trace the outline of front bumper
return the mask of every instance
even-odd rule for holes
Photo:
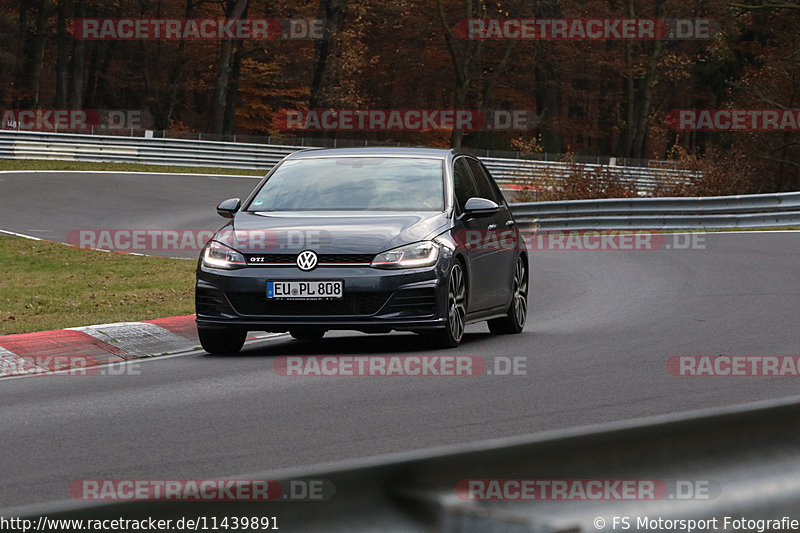
[[[429,268],[400,270],[384,270],[361,266],[355,267],[320,267],[310,272],[301,272],[295,267],[248,267],[236,270],[225,270],[209,268],[200,264],[197,269],[196,302],[197,325],[201,328],[213,328],[234,327],[251,331],[281,332],[296,328],[356,330],[367,332],[385,332],[393,330],[418,330],[442,327],[445,323],[446,284],[442,272],[448,272],[438,264]],[[274,300],[266,298],[266,284],[268,280],[343,280],[344,294],[341,300]]]

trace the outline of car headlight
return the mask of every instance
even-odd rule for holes
[[[438,258],[439,252],[439,246],[435,243],[431,241],[425,241],[400,247],[378,254],[372,261],[371,266],[376,268],[395,269],[426,267],[435,264]]]
[[[203,253],[203,265],[214,268],[231,269],[241,268],[246,266],[246,261],[244,256],[239,252],[217,241],[210,241]]]

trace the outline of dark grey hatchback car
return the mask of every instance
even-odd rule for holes
[[[481,161],[455,150],[386,148],[305,150],[286,157],[268,173],[243,203],[238,199],[223,200],[216,211],[230,220],[203,249],[197,267],[196,300],[197,327],[203,348],[210,353],[236,353],[242,346],[248,331],[289,332],[295,339],[319,339],[329,330],[354,330],[369,333],[411,331],[429,336],[436,347],[455,347],[461,342],[466,324],[487,320],[492,333],[518,333],[524,328],[527,310],[529,261],[519,231],[500,190]]]

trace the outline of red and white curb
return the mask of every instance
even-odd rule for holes
[[[127,360],[164,355],[193,350],[199,347],[194,315],[189,315],[134,322],[126,322],[79,327],[57,330],[0,336],[0,377],[37,374],[70,368],[72,362],[81,366],[123,362]]]

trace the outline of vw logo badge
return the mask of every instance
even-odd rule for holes
[[[317,255],[312,251],[308,250],[300,253],[297,258],[296,263],[299,269],[304,271],[308,271],[312,270],[317,266],[318,262]]]

